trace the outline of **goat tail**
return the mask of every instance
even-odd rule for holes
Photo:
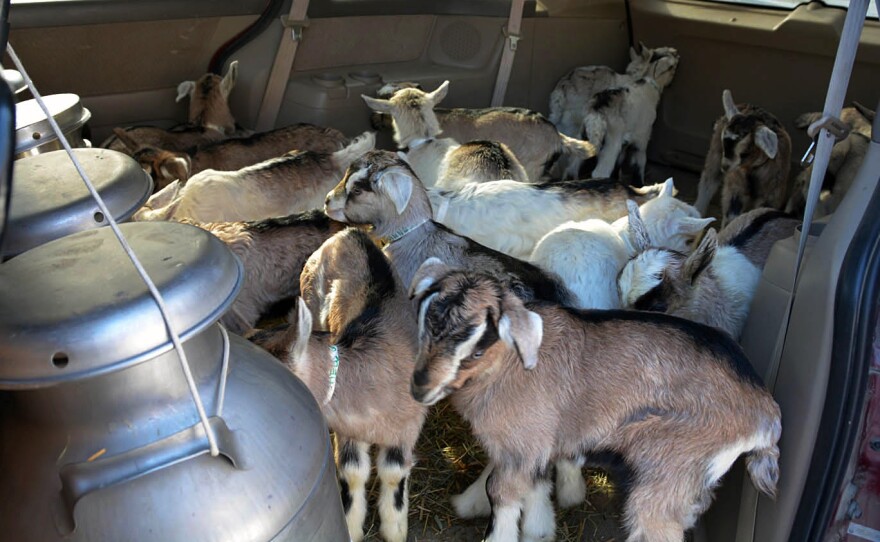
[[[779,478],[779,468],[778,464],[779,454],[778,442],[781,432],[781,423],[777,416],[771,424],[771,429],[765,442],[760,443],[764,446],[751,450],[746,457],[746,467],[753,484],[757,489],[774,500],[777,494],[777,485]]]
[[[597,154],[597,149],[591,142],[584,140],[573,138],[564,134],[559,133],[562,145],[563,154],[571,158],[586,160],[595,157]]]

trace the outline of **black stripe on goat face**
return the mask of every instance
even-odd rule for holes
[[[459,309],[466,309],[467,300],[463,299],[464,292],[455,292],[452,296],[442,297],[442,292],[434,291],[426,294],[419,307],[419,326],[420,348],[411,387],[413,397],[422,403],[433,404],[463,386],[479,370],[484,353],[500,339],[494,315],[499,313],[485,308],[468,318]]]

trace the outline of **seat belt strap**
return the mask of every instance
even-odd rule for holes
[[[273,129],[281,107],[281,103],[285,92],[299,44],[302,39],[303,28],[309,25],[306,16],[310,0],[292,0],[289,14],[280,18],[283,28],[280,41],[257,117],[255,128],[258,133]]]
[[[768,368],[764,380],[768,389],[772,392],[776,386],[780,364],[800,274],[800,265],[803,259],[813,216],[836,137],[828,130],[827,123],[819,131],[815,145],[815,154],[800,237],[794,265],[792,288]],[[851,0],[839,43],[823,111],[823,119],[838,119],[842,108],[862,30],[866,16],[869,0]],[[736,542],[754,542],[759,499],[758,494],[752,485],[745,483],[743,488],[740,513],[737,527]],[[880,0],[875,1],[880,7]]]
[[[502,53],[491,102],[491,107],[496,107],[502,105],[504,100],[512,69],[518,42],[521,38],[520,31],[524,5],[524,0],[512,0],[507,25],[502,31],[505,38],[505,42]]]
[[[814,213],[837,134],[829,129],[835,124],[827,120],[833,118],[838,123],[844,102],[849,81],[853,67],[861,33],[866,17],[869,0],[852,0],[849,6],[834,65],[824,107],[821,127],[811,147],[815,146],[815,153],[803,220],[793,272],[792,289],[765,379],[768,389],[772,392],[775,388],[784,345],[790,322],[791,313],[800,275],[800,266],[802,262]],[[880,0],[875,0],[879,5]]]

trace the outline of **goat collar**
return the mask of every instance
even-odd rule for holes
[[[428,138],[419,138],[411,140],[407,146],[403,151],[407,153],[411,151],[416,150],[429,143],[433,142],[436,138],[430,137]]]
[[[389,235],[383,238],[385,246],[389,245],[399,240],[420,227],[430,220],[426,218],[415,225],[399,229],[393,232]]]
[[[663,93],[662,92],[658,84],[653,77],[644,77],[645,81],[652,85],[655,90],[659,93]]]
[[[329,347],[329,351],[332,364],[329,373],[329,382],[328,391],[323,404],[328,404],[332,398],[336,386],[337,374],[340,360],[338,346],[330,344]]]

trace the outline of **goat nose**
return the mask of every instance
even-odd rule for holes
[[[422,388],[413,381],[411,381],[411,394],[414,399],[418,402],[422,402],[426,395],[426,390]]]
[[[424,368],[416,371],[413,376],[413,383],[414,385],[422,387],[428,384],[428,371]]]

